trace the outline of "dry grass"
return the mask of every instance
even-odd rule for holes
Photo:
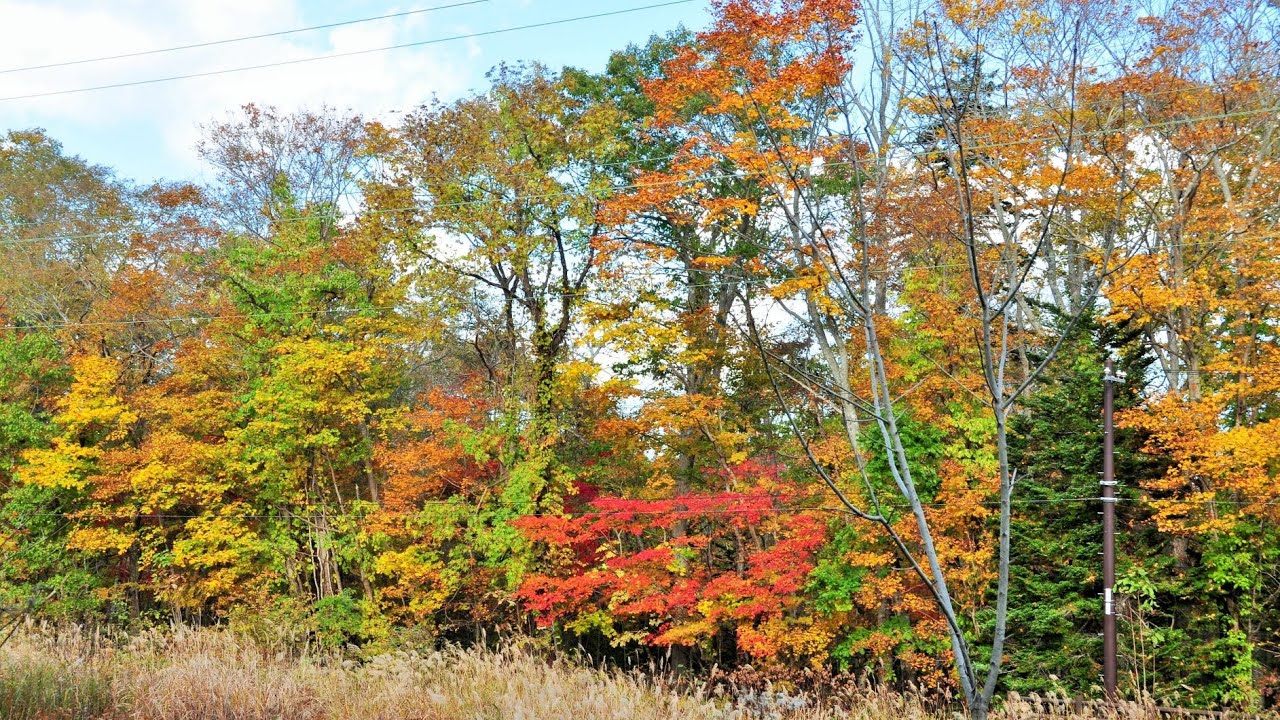
[[[600,671],[517,644],[497,652],[453,649],[425,653],[401,652],[380,656],[364,663],[274,654],[230,632],[183,630],[118,639],[72,631],[58,632],[29,628],[0,649],[0,716],[8,720],[110,719],[115,720],[450,720],[475,718],[605,720],[813,720],[901,718],[907,720],[948,720],[952,716],[931,711],[918,697],[862,688],[845,690],[822,702],[771,691],[679,691],[639,675]],[[1047,711],[1038,700],[1013,698],[993,717],[997,720],[1038,717],[1069,718],[1068,713]],[[1138,707],[1124,713],[1130,719],[1147,715]]]

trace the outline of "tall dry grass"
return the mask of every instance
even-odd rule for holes
[[[29,627],[0,648],[0,716],[6,720],[447,720],[479,718],[522,720],[816,720],[855,719],[951,720],[954,714],[931,710],[920,697],[853,686],[820,701],[767,688],[681,689],[642,675],[603,671],[517,642],[497,651],[450,649],[440,651],[391,653],[363,662],[272,652],[228,631],[179,629],[124,638]],[[995,720],[1041,717],[1066,719],[1072,714],[1033,698],[1011,698],[995,716]],[[1132,705],[1122,713],[1127,719],[1147,717],[1146,710]]]

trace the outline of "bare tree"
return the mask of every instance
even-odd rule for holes
[[[271,221],[279,220],[285,204],[330,217],[325,232],[339,221],[343,202],[350,199],[364,174],[366,160],[361,153],[366,127],[359,117],[340,113],[331,108],[286,114],[273,107],[263,108],[250,104],[243,106],[241,114],[203,127],[206,136],[197,146],[202,157],[214,167],[219,184],[211,191],[231,229],[266,239]],[[289,202],[282,203],[285,193]]]

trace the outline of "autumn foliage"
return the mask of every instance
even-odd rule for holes
[[[1280,702],[1280,173],[1278,9],[1260,0],[1194,0],[1133,18],[1116,3],[965,0],[862,6],[850,0],[713,0],[709,25],[617,52],[601,72],[504,65],[478,93],[417,107],[399,122],[252,107],[208,128],[200,149],[215,173],[205,187],[167,182],[142,189],[68,153],[42,131],[10,130],[0,146],[0,611],[135,628],[165,622],[226,623],[253,634],[363,653],[422,640],[472,642],[522,632],[633,665],[658,659],[682,673],[751,665],[759,673],[842,672],[975,700],[993,655],[999,690],[1093,693],[1099,654],[1097,483],[1102,364],[1109,357],[1127,374],[1118,387],[1123,693],[1186,705],[1256,709]]]

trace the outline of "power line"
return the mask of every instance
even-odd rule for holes
[[[0,330],[59,329],[82,327],[122,327],[179,322],[204,322],[220,320],[245,320],[308,315],[326,315],[346,313],[357,315],[362,312],[375,311],[391,311],[401,309],[401,305],[374,305],[356,308],[322,308],[286,311],[276,311],[252,313],[240,313],[178,316],[141,319],[32,324],[22,325],[18,324],[0,325]]]
[[[297,310],[176,316],[139,319],[15,324],[0,325],[0,330],[43,330],[85,327],[122,327],[180,322],[205,322],[219,320],[243,320],[306,315],[356,314],[372,311],[393,311],[405,308],[402,304],[354,307],[301,309]],[[673,275],[681,271],[675,268],[653,267],[641,269],[630,277],[637,279],[652,280],[651,274],[664,274]],[[898,270],[940,269],[956,267],[968,267],[967,263],[958,262],[945,264],[905,265],[899,266]],[[764,285],[779,282],[777,278],[745,278],[735,278],[736,283],[748,285]],[[1229,374],[1238,371],[1232,370],[1210,371],[1175,370],[1175,374]],[[1212,241],[1183,243],[1183,247],[1206,245],[1218,245],[1242,240],[1218,240]],[[713,288],[721,285],[717,282],[687,284],[680,287],[699,288]],[[1093,253],[1063,254],[1060,259],[1076,259],[1092,257]],[[584,304],[610,308],[614,303],[599,301],[583,300]],[[588,293],[579,292],[570,294],[582,297]],[[610,279],[626,279],[625,275]]]
[[[0,325],[0,329],[10,330],[105,326],[126,326],[152,323],[225,319],[246,319],[284,315],[321,314],[367,310],[394,310],[399,306],[376,306],[364,308],[317,309],[282,312],[239,314],[215,316],[192,316],[135,320],[52,323],[17,325]],[[713,179],[739,179],[764,172],[741,171],[709,176],[705,175],[664,181],[613,186],[614,191],[701,182]],[[435,204],[434,208],[456,207],[492,203],[500,200],[506,202],[586,195],[580,191],[559,192],[499,198],[490,198]],[[122,230],[110,232],[47,236],[0,241],[0,246],[9,246],[55,240],[108,237],[131,231]],[[1205,120],[1244,116],[1273,112],[1272,108],[1204,116],[1138,126],[1129,126],[1130,131]],[[1001,143],[969,147],[971,151],[1057,139],[1056,137],[1029,138]],[[419,212],[425,209],[421,205],[363,211],[358,217],[401,212]],[[300,222],[324,219],[342,219],[341,215],[332,214],[283,219],[277,222]],[[963,267],[968,265],[958,263],[902,266],[900,270]],[[1214,245],[1245,240],[1243,237],[1226,240],[1184,243],[1183,246],[1202,245]],[[670,158],[675,156],[661,157],[609,163],[604,165],[625,165]],[[1060,256],[1064,259],[1091,257],[1094,253],[1080,253]],[[765,278],[757,280],[743,279],[739,282],[767,283],[773,280]],[[828,166],[850,165],[852,161],[831,161]]]
[[[500,202],[513,202],[587,196],[585,192],[568,190],[549,193],[494,197],[432,204],[427,207],[420,205],[359,211],[352,214],[357,218],[385,214],[482,205]],[[1252,110],[1208,115],[1154,123],[1127,126],[1118,129],[1075,133],[1074,138],[1109,136],[1120,132],[1162,128],[1203,121],[1228,119],[1280,112],[1279,108],[1260,108]],[[709,180],[743,179],[766,174],[765,170],[742,170],[732,172],[642,183],[638,182],[611,186],[609,192],[705,182]],[[50,235],[27,238],[11,238],[0,241],[0,246],[28,244],[47,241],[112,237],[142,229],[141,225],[135,225],[130,229],[68,235]],[[1061,141],[1062,137],[1055,135],[1024,138],[1002,142],[967,146],[966,151],[972,152],[1044,142]],[[273,223],[303,222],[345,219],[345,214],[329,213],[277,220]],[[670,155],[652,158],[602,163],[598,167],[628,166],[677,157]],[[839,167],[853,165],[854,161],[825,161],[823,167]],[[931,157],[932,153],[913,153],[909,155],[919,160]],[[681,3],[693,0],[675,0]],[[33,222],[26,225],[42,224]]]
[[[661,161],[676,159],[682,155],[676,154],[649,156],[618,161],[592,164],[594,168],[613,167],[629,167],[646,165]],[[1040,136],[1040,138],[1028,138],[1010,143],[970,145],[965,148],[969,151],[978,151],[1006,146],[1010,144],[1031,142],[1061,140],[1061,134]],[[60,218],[36,221],[17,221],[9,224],[20,227],[29,227],[44,224],[53,224],[67,221]],[[1207,86],[1200,89],[1223,89],[1237,85],[1257,82],[1251,79],[1244,79]],[[1223,115],[1209,115],[1207,116],[1194,116],[1166,122],[1197,122],[1203,120],[1222,119]],[[1140,95],[1141,99],[1167,94],[1186,92],[1184,88],[1169,90],[1145,92]],[[1120,132],[1124,130],[1138,130],[1153,127],[1153,125],[1135,124],[1114,129],[1113,132]],[[931,157],[936,153],[924,152],[916,152],[909,155],[917,160]],[[377,211],[366,211],[371,214],[375,212],[396,212],[417,209],[418,208],[400,208]],[[326,217],[341,219],[339,215],[311,216],[307,218],[298,218],[293,221],[304,221],[308,219]],[[1088,131],[1083,133],[1076,133],[1074,137],[1081,137],[1093,134],[1104,134],[1108,131]],[[848,164],[848,161],[831,161],[824,165],[835,167]],[[1260,108],[1257,112],[1264,112],[1280,110],[1280,108]],[[69,238],[98,236],[96,234],[63,236]],[[350,194],[339,197],[339,199],[359,198]],[[497,202],[499,198],[488,200],[463,202]],[[1015,120],[1016,118],[1002,116],[990,118]],[[634,186],[615,186],[610,189],[623,189]],[[509,200],[518,200],[532,196],[517,196]],[[103,234],[117,234],[125,231],[109,231]],[[1051,123],[1037,127],[1057,127]],[[1017,105],[1005,109],[1012,110],[1020,109]],[[490,0],[472,0],[472,2],[487,2]],[[287,222],[290,220],[283,219],[275,222]],[[42,238],[33,238],[36,242]],[[69,219],[74,222],[77,217]],[[1082,109],[1088,109],[1087,105]],[[713,177],[705,179],[717,179]],[[1251,113],[1255,111],[1245,111]]]
[[[0,325],[0,330],[46,330],[89,327],[124,327],[181,322],[204,322],[220,320],[246,320],[309,315],[328,315],[348,313],[353,315],[373,311],[393,311],[405,308],[401,305],[371,305],[360,307],[319,308],[248,313],[235,313],[162,317],[139,319],[17,324]],[[738,281],[747,284],[765,284],[773,281],[767,278],[749,279],[744,278]],[[610,303],[588,300],[583,299],[581,304],[599,307],[611,307]],[[713,283],[687,285],[689,287],[715,287]],[[584,297],[587,292],[565,293],[570,296]]]
[[[365,23],[389,19],[407,17],[442,10],[484,3],[490,0],[468,0],[450,4],[374,16],[291,29],[195,43],[164,48],[132,52],[4,69],[0,69],[0,75],[102,62],[160,54],[288,35]]]
[[[357,314],[373,311],[392,311],[404,309],[403,304],[373,305],[357,307],[317,308],[293,310],[159,317],[140,319],[14,324],[0,325],[0,330],[44,330],[97,327],[124,327],[183,322],[206,322],[220,320],[246,320],[309,315]],[[957,262],[948,264],[902,265],[897,269],[902,271],[969,267],[966,262]],[[743,277],[734,279],[739,285],[762,286],[777,283],[781,279],[770,277]],[[653,267],[629,277],[639,280],[652,280],[651,274],[675,274],[681,271],[674,268]],[[1170,374],[1189,375],[1232,374],[1238,370],[1174,370]],[[1243,239],[1183,243],[1182,247],[1225,244],[1243,241]],[[681,285],[687,288],[720,288],[719,281]],[[612,307],[615,303],[583,299],[582,304],[603,308]],[[1059,259],[1080,259],[1092,257],[1094,253],[1072,253],[1059,256]],[[567,295],[583,298],[589,293],[582,291]],[[611,279],[626,279],[626,274]]]
[[[467,511],[466,515],[479,516],[483,510],[446,499],[418,501],[419,508],[404,510],[393,510],[383,507],[372,508],[367,512],[340,511],[327,513],[312,511],[293,513],[195,513],[74,511],[41,511],[17,514],[24,518],[49,517],[90,520],[188,520],[192,519],[299,520],[351,518],[360,519],[374,516],[411,517],[430,507],[441,507]],[[815,512],[849,513],[847,507],[825,505],[788,507],[774,505],[766,507],[742,507],[645,509],[641,508],[549,511],[541,510],[520,514],[519,517],[584,518],[602,518],[623,519],[627,516],[671,515],[692,517],[755,514],[779,516]],[[1115,497],[1110,502],[1145,504],[1157,502],[1176,502],[1193,507],[1215,505],[1240,507],[1280,505],[1280,497],[1255,498],[1251,500],[1183,499],[1170,500],[1149,498]],[[1017,506],[1055,505],[1108,502],[1101,497],[1012,498],[1010,505]],[[777,502],[785,500],[786,496],[768,495],[742,495],[721,500],[726,504],[767,500]],[[920,505],[927,509],[941,509],[964,504],[956,502],[925,502]],[[906,502],[880,503],[881,509],[908,510],[912,506]],[[625,501],[681,503],[689,500],[677,498],[655,501],[630,498],[616,498]],[[982,501],[967,504],[979,507],[1000,507],[1000,501]]]
[[[354,307],[324,308],[257,312],[157,317],[141,319],[12,324],[0,325],[0,330],[46,330],[97,327],[124,327],[184,322],[206,322],[220,320],[250,320],[292,316],[350,314],[354,315],[374,311],[393,311],[405,309],[403,304]],[[1210,370],[1161,370],[1161,373],[1177,375],[1226,375],[1242,372],[1236,369]],[[744,277],[733,279],[738,285],[763,286],[779,282],[779,278],[765,277]],[[958,262],[949,264],[905,265],[898,267],[903,271],[923,269],[934,269],[967,267],[967,263]],[[655,267],[629,277],[636,280],[653,280],[648,274],[676,274],[678,269]],[[720,282],[688,283],[679,287],[690,288],[716,288],[722,286]],[[602,308],[614,307],[616,303],[584,299],[581,304]],[[1222,244],[1229,241],[1218,240],[1201,243],[1183,243],[1183,246]],[[1062,259],[1092,257],[1091,253],[1061,255]],[[1252,373],[1270,366],[1261,365],[1244,370]],[[586,291],[566,294],[583,298],[588,294]],[[625,280],[627,275],[611,278]]]
[[[181,80],[214,76],[363,55],[379,52],[425,46],[465,39],[493,36],[526,30],[556,26],[594,19],[616,16],[693,2],[693,0],[670,0],[663,2],[623,9],[498,29],[460,34],[451,36],[325,55],[200,72],[52,91],[25,94],[0,98],[0,102],[40,98],[169,82]]]
[[[481,199],[430,204],[430,208],[453,208],[501,202],[516,202],[526,200],[552,199],[558,197],[575,197],[588,195],[580,190],[566,190],[550,193],[516,195],[508,197],[489,197]],[[49,235],[37,237],[0,240],[0,246],[64,239],[81,239],[109,237],[145,229],[138,223],[122,223],[126,226],[118,230],[66,235]],[[592,168],[624,168],[672,159],[679,155],[667,155],[592,164]],[[298,217],[271,220],[271,224],[281,224],[322,220],[341,220],[347,218],[347,214],[335,213],[316,213]],[[421,205],[361,210],[350,213],[356,218],[396,213],[420,211],[428,209]],[[17,221],[8,224],[19,227],[28,227],[78,221],[78,216],[35,221]],[[613,191],[688,182],[693,180],[679,180],[666,183],[614,185],[608,189]],[[345,193],[337,198],[335,202],[360,198],[356,194]]]

